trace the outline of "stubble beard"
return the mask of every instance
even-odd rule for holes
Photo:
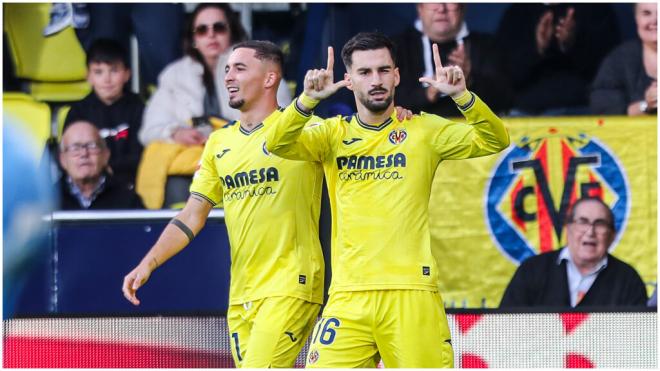
[[[233,100],[230,99],[228,103],[228,104],[231,108],[238,109],[242,107],[245,103],[245,99]]]
[[[369,95],[362,95],[358,97],[363,106],[371,112],[376,113],[380,113],[386,110],[390,106],[393,101],[393,95],[389,95],[384,101],[376,102],[370,100]]]

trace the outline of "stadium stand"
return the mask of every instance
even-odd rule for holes
[[[52,102],[66,102],[79,100],[89,93],[90,88],[86,80],[85,54],[73,30],[69,27],[50,37],[44,37],[41,32],[48,22],[50,3],[15,3],[13,4],[4,4],[4,30],[6,34],[17,77],[24,80],[23,90],[38,100]]]

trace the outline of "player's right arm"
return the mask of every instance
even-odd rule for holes
[[[140,302],[136,296],[136,291],[147,282],[152,272],[159,266],[186,247],[204,226],[210,212],[213,207],[222,200],[222,188],[219,183],[220,178],[214,165],[215,149],[215,142],[219,135],[217,132],[211,135],[204,148],[199,169],[195,173],[190,190],[191,194],[185,206],[165,228],[157,241],[135,268],[124,277],[122,291],[127,300],[138,306]]]
[[[136,291],[145,284],[154,270],[180,251],[187,246],[203,227],[213,206],[209,201],[197,195],[192,194],[189,198],[184,208],[165,228],[157,241],[140,262],[133,270],[124,277],[122,290],[125,298],[135,305],[139,305],[140,303],[136,296]]]
[[[327,98],[343,87],[349,84],[347,80],[342,80],[335,83],[333,74],[334,58],[332,47],[328,47],[328,59],[326,69],[314,70],[307,71],[304,81],[304,92],[288,106],[272,126],[267,135],[266,144],[267,150],[281,157],[298,160],[319,161],[324,151],[330,144],[326,135],[327,127],[315,127],[316,122],[312,119],[312,110],[321,100]],[[303,131],[307,123],[311,123],[307,130]]]

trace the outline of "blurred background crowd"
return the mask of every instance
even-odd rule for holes
[[[328,44],[339,50],[350,37],[361,31],[378,30],[392,37],[398,45],[397,62],[403,79],[396,93],[397,104],[416,112],[425,111],[448,117],[460,116],[451,99],[418,82],[419,77],[432,75],[431,43],[438,43],[443,63],[458,65],[465,71],[468,86],[502,116],[631,115],[655,115],[657,111],[657,6],[653,3],[625,4],[510,4],[408,3],[404,4],[290,3],[255,4],[95,3],[48,3],[40,4],[4,4],[3,100],[6,112],[28,115],[29,129],[50,156],[52,179],[62,189],[83,193],[60,205],[64,208],[98,208],[91,196],[106,175],[108,183],[135,190],[143,201],[126,204],[105,203],[103,207],[177,207],[186,199],[190,178],[209,132],[238,118],[238,111],[229,107],[224,82],[224,66],[232,45],[247,39],[265,39],[277,43],[286,54],[284,80],[277,98],[283,107],[301,92],[301,82],[307,69],[319,67],[326,58]],[[85,120],[97,128],[101,152],[92,184],[87,187],[75,177],[75,165],[66,158],[96,151],[97,147],[68,151],[63,134],[70,124]],[[323,103],[315,110],[319,116],[346,115],[356,110],[352,95],[345,89]],[[344,65],[335,65],[335,76],[343,76]]]

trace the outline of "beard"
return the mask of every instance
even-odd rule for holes
[[[378,102],[371,100],[369,94],[376,91],[387,91],[384,89],[373,89],[366,94],[359,94],[358,99],[362,104],[366,108],[371,112],[378,113],[385,111],[391,104],[393,100],[393,95],[389,95],[383,100]]]
[[[228,104],[231,108],[238,109],[244,105],[245,103],[245,99],[233,100],[230,99],[228,103]]]

